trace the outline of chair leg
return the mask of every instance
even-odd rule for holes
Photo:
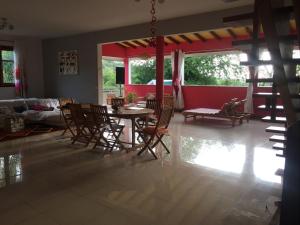
[[[148,149],[150,152],[151,152],[155,159],[159,159],[158,158],[154,152],[149,146]]]
[[[119,137],[121,136],[123,129],[122,127],[116,136],[116,132],[115,131],[111,131],[113,132],[113,137],[114,135],[115,140],[111,148],[110,152],[112,152],[114,148],[119,141]]]
[[[140,155],[145,151],[146,151],[149,146],[149,144],[150,144],[152,140],[151,139],[145,142],[145,146],[138,152],[138,155]]]
[[[169,155],[170,153],[170,152],[166,145],[165,144],[162,140],[162,139],[164,135],[158,136],[160,135],[155,135],[157,136],[157,140],[156,141],[152,146],[153,149],[158,143],[161,143],[167,152]]]

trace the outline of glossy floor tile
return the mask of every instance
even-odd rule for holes
[[[71,145],[69,138],[63,137],[58,132],[0,143],[0,225],[26,224],[61,225],[135,225],[174,225],[178,224],[191,225],[259,225],[269,224],[276,210],[274,203],[281,196],[281,178],[274,175],[276,169],[284,167],[284,159],[276,157],[276,151],[271,149],[272,144],[268,142],[268,134],[263,131],[268,124],[255,121],[232,128],[228,122],[202,121],[191,121],[184,124],[182,115],[176,114],[171,123],[170,130],[171,136],[164,139],[172,153],[167,155],[161,145],[155,150],[160,160],[154,160],[149,152],[138,157],[135,152],[118,151],[108,154],[100,149],[92,150],[79,144]],[[126,130],[123,139],[129,139],[130,130]]]

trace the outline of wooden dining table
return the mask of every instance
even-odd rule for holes
[[[110,109],[108,109],[108,113],[110,117],[113,117],[122,119],[126,119],[131,120],[131,125],[132,131],[131,129],[132,135],[131,134],[132,137],[131,146],[134,151],[136,148],[136,144],[135,137],[136,129],[138,126],[136,122],[137,119],[140,118],[145,119],[146,123],[146,125],[147,127],[148,117],[154,113],[154,110],[146,108],[143,108],[130,106],[126,107],[127,106],[123,107],[122,107],[117,111]]]

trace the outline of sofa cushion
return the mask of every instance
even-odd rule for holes
[[[0,100],[0,106],[4,106],[8,107],[11,111],[11,112],[15,112],[14,107],[23,106],[27,109],[26,110],[28,109],[26,102],[25,103],[24,99],[15,99],[11,100]]]

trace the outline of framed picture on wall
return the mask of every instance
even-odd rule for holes
[[[60,51],[58,54],[59,73],[61,75],[77,75],[78,73],[78,51],[76,50],[71,50],[69,51]]]

